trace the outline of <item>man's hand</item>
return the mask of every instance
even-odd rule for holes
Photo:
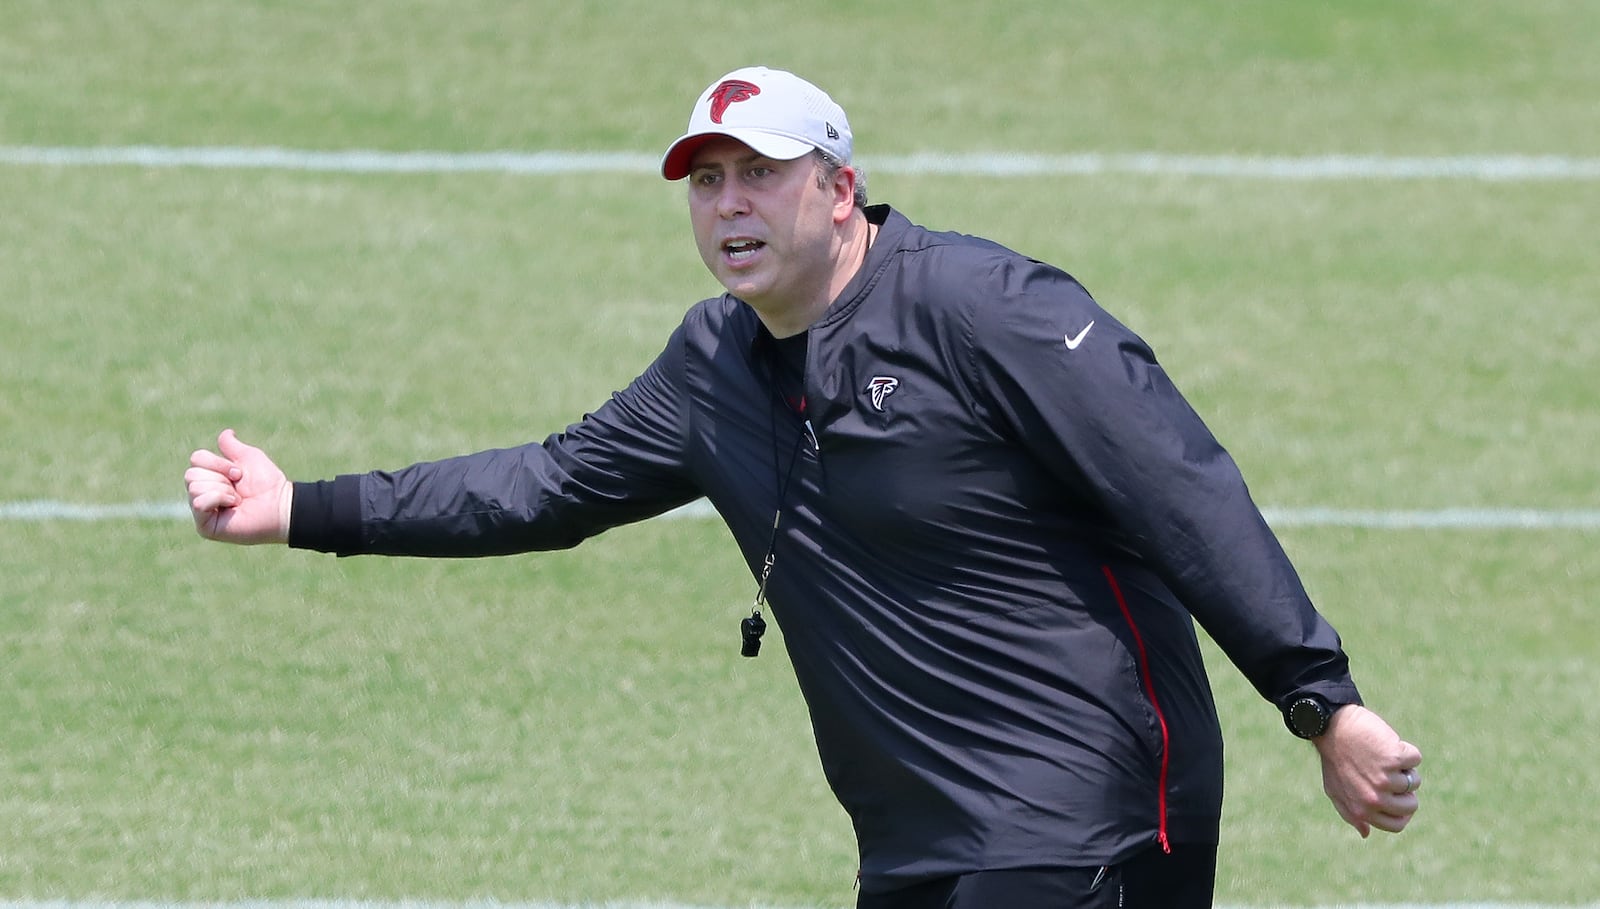
[[[264,452],[242,442],[230,428],[218,437],[218,454],[203,449],[193,452],[185,477],[193,518],[199,535],[208,539],[241,544],[286,543],[288,538],[293,487],[284,474]]]
[[[1420,772],[1416,769],[1423,759],[1419,748],[1402,740],[1380,716],[1358,705],[1348,705],[1334,711],[1327,732],[1313,740],[1321,756],[1324,788],[1342,818],[1366,838],[1374,827],[1396,834],[1405,828],[1419,807]]]

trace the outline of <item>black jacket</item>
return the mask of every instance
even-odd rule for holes
[[[542,443],[296,487],[291,545],[341,553],[474,556],[569,547],[594,534],[706,496],[726,522],[758,575],[784,493],[769,598],[810,711],[825,776],[856,826],[866,890],[979,868],[1110,864],[1158,841],[1216,841],[1222,793],[1222,740],[1191,617],[1201,624],[1264,697],[1280,704],[1301,692],[1359,702],[1337,634],[1318,614],[1228,456],[1172,384],[1144,341],[1109,316],[1070,275],[978,238],[926,231],[884,206],[868,212],[882,227],[859,274],[809,332],[804,395],[815,438],[775,394],[766,346],[772,342],[751,309],[727,295],[695,305],[650,368],[591,415]]]

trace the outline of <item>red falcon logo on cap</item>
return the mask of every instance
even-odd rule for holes
[[[760,93],[759,87],[749,82],[740,80],[726,80],[714,88],[711,93],[710,117],[713,123],[721,124],[723,116],[729,106],[734,103],[749,100]]]

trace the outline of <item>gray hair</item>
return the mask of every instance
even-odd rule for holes
[[[819,183],[824,186],[847,164],[842,159],[818,147],[813,154],[820,170]],[[867,180],[865,172],[858,166],[851,165],[855,173],[854,196],[854,206],[859,209],[864,209],[868,203]]]

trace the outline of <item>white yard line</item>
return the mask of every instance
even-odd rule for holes
[[[1600,530],[1600,509],[1451,508],[1432,510],[1361,510],[1312,507],[1302,508],[1266,508],[1262,512],[1273,528],[1336,527],[1383,530]],[[51,500],[0,502],[0,522],[155,520],[188,520],[191,514],[182,502],[74,503]],[[701,499],[663,515],[666,519],[701,519],[717,517],[709,502]]]
[[[1023,177],[1121,174],[1281,180],[1396,180],[1583,181],[1600,179],[1600,158],[1554,155],[1518,155],[1396,156],[1337,154],[1295,156],[1166,154],[1153,152],[1044,154],[1001,152],[957,153],[930,152],[907,155],[862,156],[860,162],[869,173]],[[537,175],[609,172],[651,174],[660,166],[658,154],[642,152],[501,151],[485,152],[318,150],[271,147],[184,147],[142,146],[0,146],[0,164],[18,166],[260,169],[302,171],[368,173],[503,173]]]
[[[122,520],[172,520],[189,518],[189,508],[183,503],[126,503],[96,504],[72,503],[50,500],[30,500],[11,502],[0,502],[0,521],[16,522],[60,521],[64,522]]]
[[[1323,526],[1388,530],[1439,529],[1461,530],[1550,529],[1600,530],[1600,509],[1549,510],[1509,508],[1449,508],[1434,510],[1358,510],[1310,507],[1306,508],[1269,508],[1262,508],[1264,516],[1273,527],[1304,527]]]
[[[363,899],[233,899],[229,901],[172,903],[150,899],[128,899],[121,901],[106,899],[19,899],[15,901],[0,901],[0,909],[785,909],[765,903],[745,903],[735,907],[702,906],[698,904],[649,901],[625,903],[496,903],[492,901],[467,901],[448,903],[434,899],[401,899],[397,901],[367,901]],[[1555,905],[1547,903],[1334,903],[1295,909],[1600,909],[1600,903]],[[1217,909],[1272,909],[1272,904],[1252,904],[1248,906],[1226,906]]]

